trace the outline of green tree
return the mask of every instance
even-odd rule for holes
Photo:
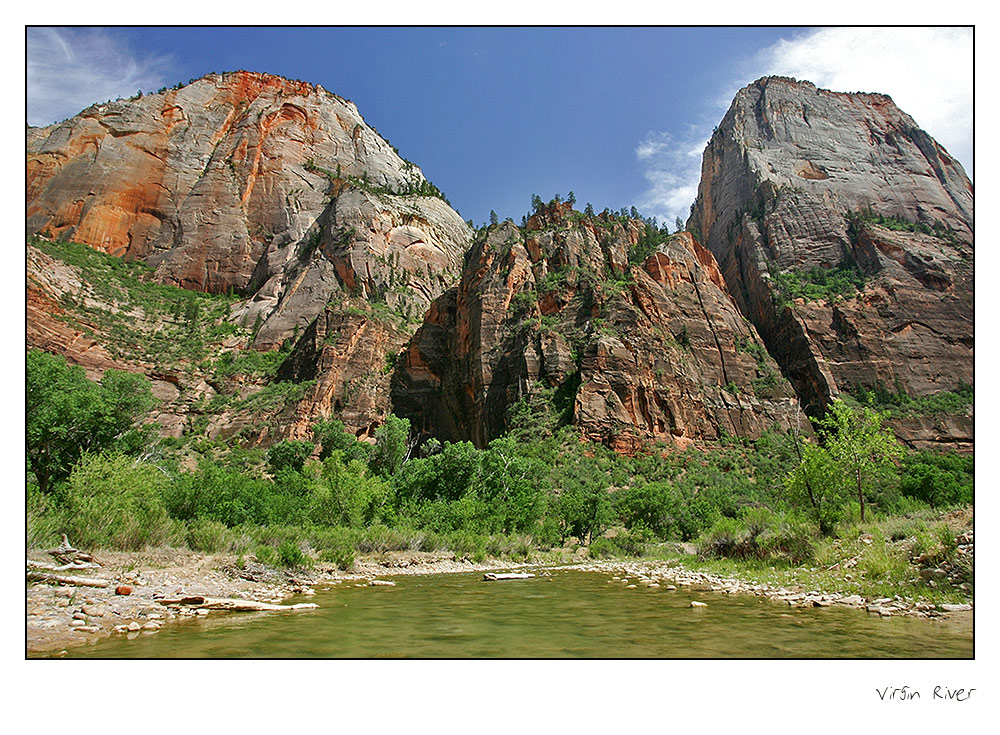
[[[481,455],[481,470],[475,488],[476,495],[488,505],[496,530],[505,533],[529,531],[541,515],[543,499],[540,487],[541,469],[535,462],[519,455],[517,442],[512,436],[505,436],[494,440]]]
[[[408,442],[409,436],[410,423],[408,419],[401,419],[389,413],[384,424],[376,430],[376,442],[369,460],[369,465],[373,471],[383,476],[391,477],[397,473],[407,458],[410,447]]]
[[[495,210],[490,210],[489,221],[490,225],[498,225],[498,216]]]
[[[152,439],[153,425],[139,427],[137,422],[155,403],[148,380],[145,376],[109,369],[98,384],[88,380],[82,367],[67,365],[65,358],[37,350],[30,350],[26,356],[26,445],[28,466],[35,475],[41,492],[48,492],[53,482],[65,479],[84,452],[96,452],[114,448],[129,454],[138,454],[147,448]]]
[[[825,448],[840,472],[842,482],[854,488],[859,503],[862,523],[865,516],[865,495],[870,494],[878,479],[894,466],[894,461],[902,456],[902,450],[891,428],[882,425],[883,415],[866,407],[852,408],[838,398],[834,400],[820,424]]]
[[[310,520],[318,525],[343,526],[359,528],[371,524],[384,515],[390,496],[390,487],[386,480],[369,475],[364,464],[358,461],[345,462],[343,453],[336,451],[323,461],[319,480],[314,487],[311,501]]]
[[[320,459],[325,460],[334,451],[344,452],[345,462],[354,459],[367,460],[371,446],[358,440],[352,433],[348,432],[342,421],[334,419],[318,421],[312,428],[313,439],[320,444]]]
[[[283,470],[288,469],[298,472],[302,471],[305,462],[313,452],[314,446],[311,442],[300,440],[283,440],[269,449],[267,455],[267,463],[269,471],[275,475]]]
[[[603,533],[614,521],[614,517],[609,488],[610,480],[595,458],[577,454],[561,463],[554,471],[552,481],[559,494],[555,508],[563,541],[570,536],[576,536],[582,544],[588,544]]]
[[[824,535],[831,535],[840,516],[841,507],[849,493],[845,493],[841,475],[833,458],[825,448],[811,443],[802,443],[798,448],[800,463],[786,475],[785,486],[793,502],[807,506],[810,513]]]

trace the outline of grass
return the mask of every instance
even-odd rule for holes
[[[938,549],[940,560],[958,558],[954,551],[954,538],[959,529],[941,518],[938,512],[925,510],[908,517],[891,517],[862,524],[848,524],[840,528],[836,537],[817,541],[811,559],[799,565],[776,559],[753,559],[705,558],[689,556],[678,557],[684,567],[752,583],[844,594],[855,594],[868,598],[902,597],[938,604],[968,601],[969,595],[947,584],[932,587],[919,576],[919,567],[910,560],[929,546]]]

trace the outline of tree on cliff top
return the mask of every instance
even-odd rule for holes
[[[156,404],[149,382],[144,376],[112,369],[106,371],[100,382],[89,381],[82,367],[67,365],[65,357],[31,349],[26,356],[26,446],[28,466],[37,479],[40,491],[49,492],[52,483],[66,478],[83,453],[115,449],[127,454],[138,455],[150,445],[154,425],[138,426],[139,419]]]

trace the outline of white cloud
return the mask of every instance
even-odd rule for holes
[[[756,60],[759,71],[754,77],[777,74],[808,80],[823,88],[844,92],[864,91],[888,94],[896,104],[961,162],[971,178],[973,145],[973,33],[971,28],[936,27],[892,28],[824,28],[810,31],[782,40],[761,52]]]
[[[651,132],[635,149],[636,156],[645,168],[644,175],[649,185],[647,190],[637,202],[639,208],[644,214],[655,217],[672,228],[676,217],[686,221],[695,198],[700,177],[701,158],[710,131],[692,126],[678,139],[666,132]]]
[[[799,33],[757,52],[741,68],[744,75],[714,96],[716,109],[707,112],[715,122],[720,121],[739,89],[764,75],[781,75],[807,80],[820,87],[843,92],[876,92],[890,95],[896,104],[961,162],[968,175],[973,178],[973,53],[971,28],[822,28]],[[685,221],[695,197],[700,176],[701,153],[710,136],[710,125],[691,126],[679,142],[667,133],[650,133],[634,150],[650,186],[638,202],[640,209],[672,224],[676,215]]]
[[[32,125],[45,125],[72,116],[93,103],[134,95],[138,89],[148,92],[167,85],[169,59],[162,57],[142,56],[132,53],[126,46],[120,34],[113,36],[99,29],[69,29],[28,27],[27,32],[27,122]]]

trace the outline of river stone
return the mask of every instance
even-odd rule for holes
[[[702,602],[698,601],[691,601],[690,606],[692,608],[698,608],[707,607],[707,603]]]
[[[972,609],[971,604],[962,603],[957,604],[944,604],[938,605],[938,609],[945,612],[952,612],[967,611]]]

